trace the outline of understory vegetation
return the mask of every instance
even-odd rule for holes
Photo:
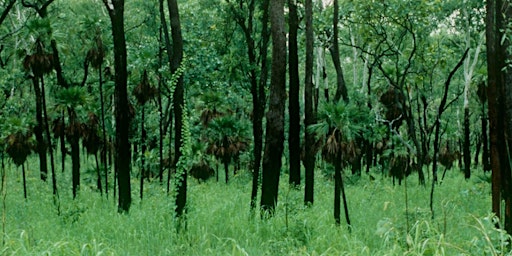
[[[146,186],[144,201],[135,200],[129,214],[118,214],[116,202],[111,196],[107,199],[95,191],[93,172],[86,178],[77,200],[73,200],[71,191],[61,190],[60,201],[60,213],[54,203],[50,184],[40,181],[34,162],[30,160],[27,168],[28,200],[23,199],[21,171],[12,164],[6,164],[6,193],[2,198],[2,216],[3,244],[0,255],[512,255],[507,249],[509,236],[495,228],[494,218],[489,211],[491,201],[490,176],[477,169],[469,181],[461,179],[462,173],[455,169],[448,172],[442,184],[438,186],[434,208],[437,216],[432,220],[429,205],[429,189],[418,184],[416,175],[408,176],[406,184],[393,186],[391,180],[381,174],[380,170],[374,169],[368,174],[364,173],[360,176],[346,175],[346,190],[352,218],[352,232],[344,226],[336,226],[332,218],[333,182],[325,170],[316,174],[316,203],[308,208],[303,205],[303,191],[289,188],[283,177],[280,187],[281,193],[274,218],[262,219],[247,210],[250,201],[251,175],[246,171],[241,171],[227,184],[213,180],[201,183],[190,179],[188,209],[186,228],[178,232],[173,214],[174,202],[172,195],[166,196],[165,186],[155,180]],[[63,188],[70,187],[71,173],[61,173],[59,181]],[[134,194],[139,192],[136,179],[132,179]],[[406,212],[405,192],[407,188],[408,203]]]

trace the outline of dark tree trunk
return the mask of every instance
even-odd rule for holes
[[[101,106],[101,115],[102,137],[102,149],[100,155],[101,153],[101,161],[104,173],[105,189],[105,194],[108,199],[108,176],[107,155],[107,140],[105,122],[105,111],[103,91],[103,83],[102,68],[101,63],[98,69],[99,79],[100,104]]]
[[[300,116],[299,93],[300,84],[299,79],[299,65],[297,41],[298,23],[298,18],[296,0],[288,0],[289,12],[289,59],[289,134],[288,138],[289,150],[289,184],[293,187],[299,186],[301,177],[300,172]]]
[[[27,197],[27,193],[26,178],[25,164],[22,164],[22,174],[23,186],[24,198],[26,201]]]
[[[333,62],[336,71],[337,87],[335,96],[333,101],[339,101],[342,97],[345,102],[349,101],[347,89],[344,78],[343,71],[341,66],[338,39],[338,27],[339,11],[339,7],[338,0],[334,0],[333,3],[334,10],[333,17],[333,31],[332,44],[330,48],[329,48]]]
[[[256,207],[257,201],[257,194],[259,187],[260,170],[262,157],[263,141],[263,119],[266,102],[266,94],[265,90],[267,83],[268,70],[267,57],[270,36],[269,27],[269,0],[263,0],[261,8],[263,13],[261,20],[261,24],[262,28],[261,33],[262,42],[259,50],[260,52],[261,66],[259,82],[251,84],[251,92],[253,100],[253,126],[254,148],[254,160],[252,186],[250,207],[253,211]]]
[[[173,42],[172,49],[172,59],[170,65],[171,73],[176,74],[182,62],[183,54],[183,41],[177,0],[168,0],[167,2],[169,11],[172,42]],[[175,129],[175,141],[174,145],[175,155],[174,163],[178,163],[179,160],[182,154],[181,150],[182,142],[183,113],[184,93],[183,76],[181,75],[178,79],[174,93],[174,107]],[[187,171],[184,169],[179,175],[178,179],[176,199],[176,214],[178,217],[183,215],[185,212],[187,196]]]
[[[502,197],[505,202],[504,209],[505,218],[504,223],[504,228],[508,234],[512,234],[512,169],[510,159],[510,152],[512,152],[512,69],[507,62],[511,57],[510,50],[510,46],[511,44],[509,40],[505,40],[502,46],[502,50],[503,62],[501,63],[503,68],[502,75],[504,76],[500,97],[503,106],[499,108],[500,112],[500,117],[505,117],[500,119],[505,129],[500,130],[503,135],[502,146],[503,150],[502,152],[503,158],[500,157],[501,162],[502,182]],[[506,1],[502,6],[501,14],[504,19],[500,27],[503,31],[508,27],[512,19],[512,8],[509,1]]]
[[[470,138],[470,127],[469,108],[465,108],[464,111],[464,140],[463,151],[464,165],[464,169],[465,179],[469,179],[471,175],[471,165]]]
[[[490,158],[489,146],[488,127],[488,123],[487,114],[485,114],[485,108],[483,108],[482,111],[481,124],[482,122],[482,147],[483,145],[482,154],[482,162],[484,171],[491,171]]]
[[[490,126],[489,134],[490,136],[490,164],[492,171],[492,210],[497,217],[501,218],[501,182],[500,161],[500,157],[498,145],[499,140],[498,135],[500,127],[498,125],[498,113],[499,105],[497,99],[498,90],[496,89],[500,87],[501,80],[500,77],[500,70],[501,68],[498,61],[499,57],[498,49],[500,48],[498,43],[500,40],[498,36],[497,19],[501,14],[497,12],[497,7],[501,1],[497,0],[490,0],[486,2],[486,8],[487,12],[486,17],[487,68],[488,80],[487,96],[488,102],[488,114]]]
[[[50,162],[52,177],[52,192],[54,196],[58,196],[57,184],[55,168],[55,164],[53,150],[52,141],[49,126],[48,116],[46,104],[45,87],[44,81],[44,77],[41,76],[41,86],[42,102],[44,118],[45,130],[48,143],[49,152],[50,158]]]
[[[274,214],[278,196],[278,189],[284,143],[284,112],[285,106],[283,103],[286,99],[286,39],[284,21],[284,0],[275,0],[270,3],[270,14],[272,41],[272,57],[271,80],[269,107],[267,114],[266,135],[265,146],[262,169],[262,184],[261,207],[263,211],[271,216]]]
[[[441,127],[440,122],[441,117],[446,108],[447,99],[449,86],[452,78],[455,73],[462,64],[464,60],[467,56],[469,49],[467,49],[462,57],[454,68],[450,73],[444,85],[444,93],[439,106],[438,111],[435,122],[434,147],[434,153],[432,173],[433,177],[432,178],[432,183],[430,197],[430,207],[433,220],[434,218],[434,208],[433,210],[434,193],[435,183],[436,185],[438,180],[437,173],[437,163],[439,155],[440,135],[440,131]]]
[[[341,184],[342,176],[341,178],[342,166],[342,160],[341,154],[337,154],[334,165],[335,169],[334,176],[334,217],[336,225],[339,226],[341,223],[341,201],[340,197],[341,193]]]
[[[70,127],[68,135],[68,140],[70,144],[71,148],[72,172],[72,186],[73,200],[77,197],[80,185],[80,149],[79,145],[80,135],[78,130],[77,130],[80,125],[78,122],[77,117],[75,112],[72,108],[68,108],[69,124]]]
[[[304,204],[309,205],[314,203],[314,179],[315,153],[314,144],[315,140],[314,135],[308,132],[306,128],[315,123],[315,115],[313,109],[314,105],[313,98],[314,91],[312,78],[313,76],[313,46],[314,40],[313,17],[313,7],[312,0],[306,0],[305,5],[306,31],[306,48],[305,77],[304,104],[305,112],[305,121],[304,119],[305,135],[304,163],[305,169],[305,191]]]
[[[110,6],[107,0],[103,0],[111,18],[114,54],[115,76],[115,100],[114,104],[115,108],[116,132],[115,149],[115,170],[117,175],[119,194],[118,211],[126,213],[129,211],[131,203],[131,186],[130,182],[131,162],[126,160],[130,158],[130,152],[129,133],[130,121],[129,106],[127,90],[127,60],[126,41],[124,31],[124,0],[112,0]]]
[[[144,122],[145,122],[145,110],[144,103],[141,107],[141,151],[140,158],[141,156],[140,183],[140,197],[141,201],[143,199],[144,183],[144,179],[147,175],[145,167],[145,153],[147,149],[146,143],[146,139],[147,135]]]
[[[41,180],[46,181],[48,173],[47,160],[46,152],[47,148],[47,145],[44,139],[43,134],[44,130],[43,107],[42,94],[39,82],[39,78],[34,77],[32,78],[35,96],[36,112],[36,120],[37,124],[34,129],[34,134],[36,139],[37,145],[37,152],[39,157],[40,175]]]

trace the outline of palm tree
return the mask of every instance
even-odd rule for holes
[[[158,91],[155,87],[151,86],[148,79],[147,70],[144,70],[142,80],[134,89],[133,94],[136,98],[138,103],[141,107],[141,137],[140,141],[141,147],[141,160],[140,183],[140,197],[142,200],[143,196],[144,178],[149,177],[145,167],[145,153],[147,149],[146,141],[147,133],[145,127],[145,107],[146,103],[157,96]]]
[[[56,105],[56,109],[59,113],[67,109],[68,115],[68,122],[65,126],[65,135],[71,147],[72,171],[72,184],[73,198],[76,198],[80,183],[80,151],[79,145],[80,139],[84,133],[85,126],[80,121],[80,116],[77,110],[81,107],[89,105],[89,99],[84,87],[73,86],[68,88],[63,88],[57,92],[55,96]]]
[[[25,120],[17,118],[13,118],[6,121],[7,126],[5,129],[10,131],[10,133],[7,137],[3,139],[3,144],[5,144],[5,151],[17,166],[22,166],[23,188],[24,194],[24,198],[27,199],[26,173],[24,164],[28,156],[34,148],[35,143],[33,142],[32,135],[32,129],[26,128],[31,126],[29,123],[27,127],[27,123]]]
[[[325,104],[318,114],[318,123],[313,125],[308,128],[308,132],[316,134],[317,138],[323,138],[325,142],[323,146],[322,153],[323,159],[335,166],[335,173],[334,178],[335,182],[334,195],[334,218],[337,225],[340,225],[340,191],[342,195],[345,213],[345,216],[349,230],[351,230],[348,206],[343,181],[342,170],[350,160],[360,154],[360,150],[355,142],[356,137],[361,136],[366,132],[366,127],[371,121],[371,114],[363,108],[364,104],[358,104],[356,100],[348,104],[342,101],[337,102],[329,102]]]
[[[248,125],[247,123],[232,116],[228,116],[226,115],[213,119],[208,126],[208,130],[209,146],[207,150],[208,153],[214,155],[224,165],[225,173],[225,180],[227,184],[229,179],[228,177],[229,165],[233,159],[236,159],[241,153],[247,149],[248,143]],[[218,179],[218,170],[217,172],[217,181]]]

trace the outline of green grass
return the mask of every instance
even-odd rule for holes
[[[408,214],[410,226],[407,231],[404,192],[404,186],[393,186],[389,178],[373,172],[376,179],[371,182],[365,173],[362,177],[346,176],[347,196],[352,223],[352,233],[348,232],[346,225],[336,226],[332,217],[333,193],[333,182],[317,173],[315,187],[315,204],[307,209],[303,205],[303,190],[289,190],[286,184],[287,176],[282,175],[279,200],[275,218],[267,220],[252,216],[249,210],[251,180],[249,174],[244,172],[230,180],[230,184],[218,183],[213,180],[205,183],[198,183],[191,178],[189,182],[189,201],[187,231],[177,232],[173,212],[173,198],[166,195],[164,187],[156,182],[146,185],[143,203],[138,197],[138,182],[134,178],[132,185],[133,203],[129,214],[118,214],[116,204],[111,195],[108,201],[90,188],[94,185],[83,182],[78,200],[72,200],[69,173],[59,173],[59,184],[61,197],[61,214],[57,215],[51,194],[51,184],[38,181],[34,160],[28,168],[28,201],[23,199],[21,171],[10,166],[7,171],[7,185],[5,230],[0,255],[512,255],[506,251],[507,236],[494,228],[492,215],[489,214],[491,204],[490,185],[479,169],[470,181],[465,181],[459,171],[450,171],[442,185],[436,186],[435,199],[435,220],[431,219],[429,206],[430,184],[425,187],[417,185],[417,177],[414,173],[408,180],[409,209]]]

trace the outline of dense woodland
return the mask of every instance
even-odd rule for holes
[[[289,215],[303,213],[289,212],[290,203],[303,205],[299,212],[316,211],[318,201],[325,202],[325,187],[318,187],[319,183],[331,188],[328,210],[333,228],[349,234],[358,229],[351,205],[357,204],[354,191],[366,191],[368,184],[388,184],[391,190],[405,191],[405,243],[398,247],[411,249],[409,235],[420,228],[408,203],[423,205],[431,221],[444,219],[446,231],[446,209],[440,206],[450,195],[441,194],[442,187],[482,180],[489,200],[481,211],[494,214],[491,222],[507,249],[492,251],[491,255],[507,254],[512,232],[512,176],[509,152],[512,144],[512,91],[511,46],[512,8],[507,0],[386,1],[316,0],[165,0],[153,1],[131,0],[0,0],[0,140],[3,241],[8,237],[6,215],[10,208],[7,196],[30,207],[32,197],[47,196],[48,216],[69,216],[68,205],[83,202],[115,202],[120,216],[130,216],[135,202],[160,200],[166,202],[176,234],[183,234],[195,220],[189,214],[190,198],[201,188],[228,203],[230,194],[215,195],[207,186],[222,183],[231,190],[245,180],[249,185],[235,193],[244,193],[244,209],[252,220],[269,224],[285,216],[287,229]],[[424,196],[408,196],[408,190],[422,192]],[[10,194],[13,189],[21,194]]]

